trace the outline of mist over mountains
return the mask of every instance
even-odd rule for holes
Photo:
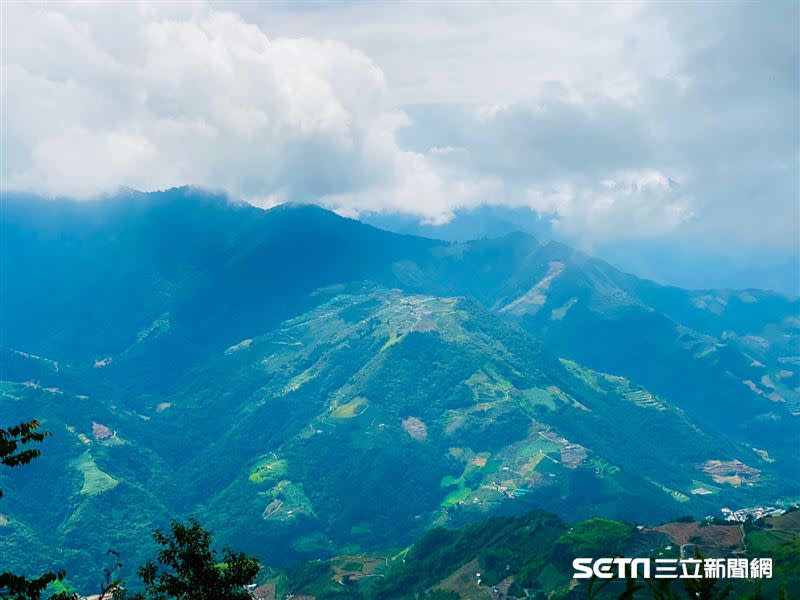
[[[21,195],[2,198],[0,406],[6,420],[36,417],[54,434],[45,453],[23,473],[2,473],[0,487],[13,489],[0,506],[0,561],[43,569],[58,559],[82,586],[112,546],[136,563],[148,550],[149,529],[175,516],[198,513],[221,537],[273,564],[329,556],[347,550],[406,544],[432,525],[460,525],[486,516],[545,508],[570,519],[596,516],[642,521],[719,513],[719,508],[788,502],[800,496],[796,442],[800,433],[800,300],[760,290],[685,290],[638,278],[562,243],[519,232],[457,243],[396,234],[308,205],[282,205],[266,211],[189,188],[153,193],[128,192],[100,203],[57,202]]]
[[[663,284],[693,289],[726,288],[734,289],[749,288],[767,289],[794,296],[800,295],[800,256],[765,250],[727,248],[726,252],[705,247],[701,240],[665,238],[661,239],[596,241],[592,244],[591,253],[623,270]],[[471,210],[456,211],[454,218],[444,225],[423,224],[418,217],[393,214],[365,214],[360,218],[365,222],[390,231],[444,240],[461,242],[484,238],[498,237],[516,232],[528,233],[540,239],[553,239],[569,244],[571,239],[556,227],[553,220],[530,209],[483,205]]]

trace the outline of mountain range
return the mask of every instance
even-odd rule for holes
[[[23,470],[0,473],[0,562],[32,571],[63,565],[79,590],[95,580],[107,548],[115,548],[133,566],[150,552],[149,530],[175,516],[195,514],[222,539],[279,567],[298,560],[407,544],[431,526],[457,526],[493,515],[545,508],[571,520],[596,516],[643,522],[762,504],[789,503],[800,496],[798,440],[800,436],[799,299],[760,290],[686,290],[645,281],[560,243],[516,232],[493,239],[449,242],[387,232],[310,205],[283,205],[266,211],[187,187],[149,194],[127,192],[101,202],[53,201],[19,194],[3,197],[0,250],[0,404],[4,422],[37,417],[51,433],[40,458]]]

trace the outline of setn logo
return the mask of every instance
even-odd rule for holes
[[[588,579],[594,576],[601,579],[610,579],[616,576],[620,578],[626,578],[629,572],[634,577],[640,576],[644,578],[650,578],[650,560],[646,558],[639,558],[635,559],[627,558],[600,558],[596,560],[591,558],[577,558],[573,560],[574,579]],[[639,572],[639,567],[644,567],[640,575]]]
[[[746,558],[687,558],[683,559],[671,558],[616,558],[577,558],[573,560],[574,579],[588,579],[594,577],[601,579],[622,578],[630,577],[647,579],[651,577],[651,565],[654,565],[654,579],[667,578],[696,579],[705,578],[732,578],[736,579],[755,578],[772,578],[772,558],[754,558],[750,561]]]

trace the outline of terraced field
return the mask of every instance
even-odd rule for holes
[[[83,483],[80,494],[94,496],[102,493],[113,488],[118,485],[118,481],[99,469],[94,460],[89,450],[86,450],[73,464],[75,468],[81,472],[83,476]]]
[[[687,495],[677,490],[672,489],[654,480],[647,478],[651,483],[672,497],[676,501],[682,503],[687,502],[691,499]]]
[[[254,466],[250,473],[249,478],[250,481],[257,484],[269,481],[276,481],[284,477],[288,471],[288,462],[284,459],[280,459],[273,456],[261,460]]]
[[[643,408],[649,408],[659,410],[666,410],[666,406],[652,394],[646,390],[642,389],[637,389],[623,392],[623,397]]]

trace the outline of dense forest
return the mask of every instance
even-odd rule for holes
[[[227,548],[216,550],[210,533],[195,518],[183,523],[173,521],[167,533],[156,529],[152,534],[158,549],[155,557],[137,568],[137,580],[126,581],[118,577],[123,557],[113,549],[108,550],[109,563],[98,576],[100,581],[95,598],[114,600],[247,600],[260,597],[257,590],[268,590],[271,598],[311,597],[317,600],[457,600],[463,598],[556,598],[560,599],[617,598],[621,600],[651,597],[655,600],[698,598],[702,600],[790,598],[800,590],[800,512],[796,509],[774,518],[751,520],[744,524],[746,557],[763,557],[767,552],[775,562],[771,580],[724,582],[716,579],[684,580],[594,580],[578,586],[572,576],[572,558],[632,555],[664,557],[669,549],[662,538],[645,539],[640,527],[618,521],[595,518],[568,525],[553,514],[538,510],[519,516],[498,516],[452,529],[435,527],[408,548],[297,564],[281,570],[260,565],[256,558]],[[0,572],[0,597],[16,600],[77,600],[80,596],[71,590],[64,569],[40,574]],[[40,445],[50,436],[35,420],[0,429],[0,465],[10,468],[26,465],[41,455]],[[739,528],[738,524],[702,522],[700,528]],[[786,533],[786,527],[793,527],[788,541],[770,538],[772,531]],[[701,536],[695,536],[695,558],[700,558]],[[680,522],[695,524],[690,517]]]

